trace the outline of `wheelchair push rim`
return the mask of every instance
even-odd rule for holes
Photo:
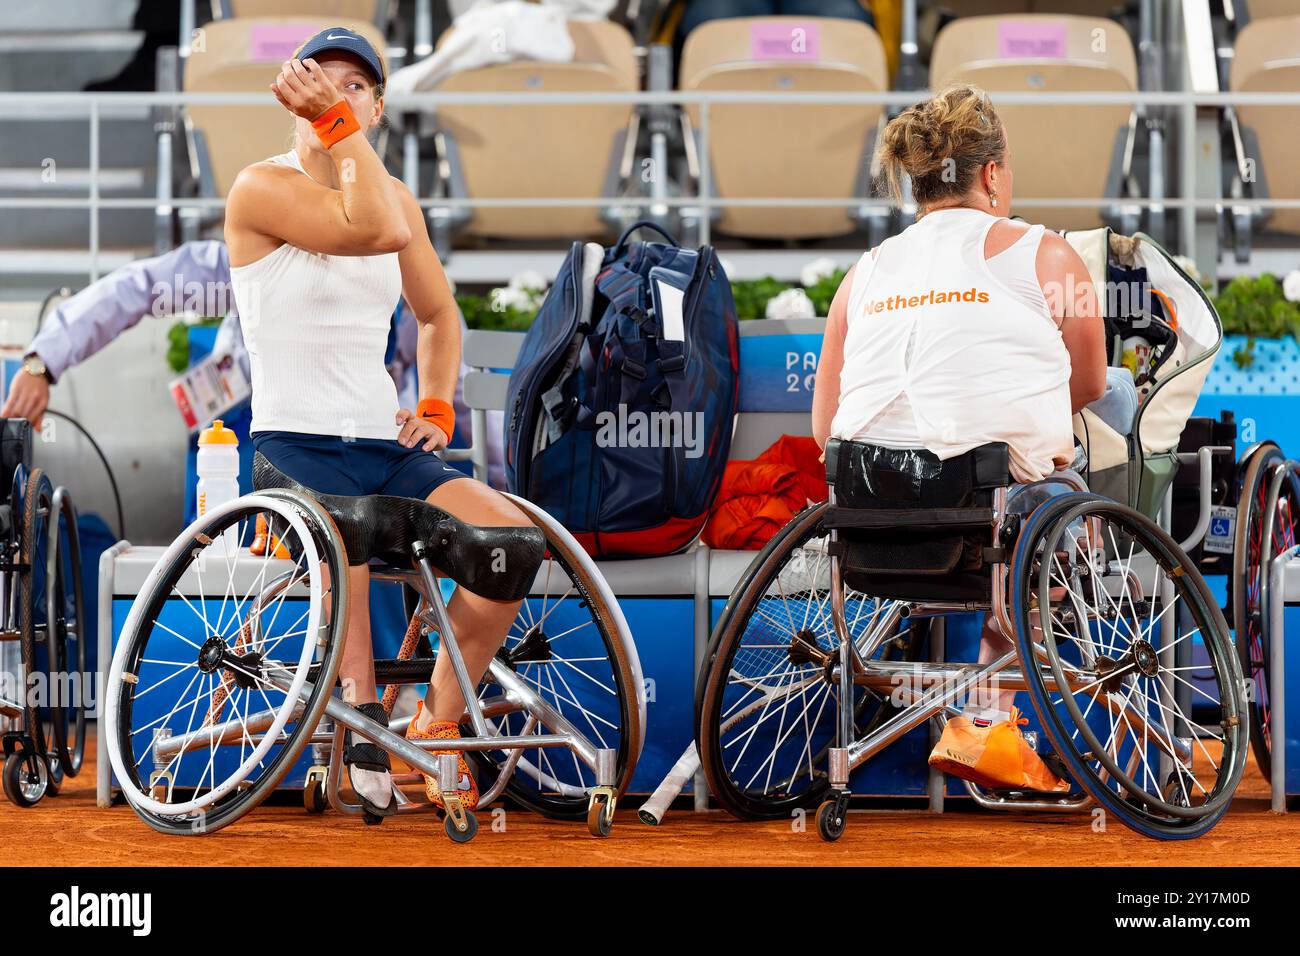
[[[83,763],[86,739],[86,707],[94,679],[86,667],[86,622],[80,546],[75,508],[65,488],[55,489],[51,505],[53,519],[49,522],[46,546],[45,587],[50,669],[53,689],[51,699],[53,745],[64,773],[70,777],[78,774]]]
[[[1232,599],[1231,603],[1235,640],[1242,670],[1251,690],[1248,702],[1252,748],[1259,769],[1266,780],[1271,778],[1271,721],[1269,675],[1270,636],[1271,622],[1266,600],[1270,559],[1296,545],[1300,516],[1300,485],[1294,472],[1283,480],[1275,497],[1272,490],[1277,468],[1285,466],[1285,455],[1271,442],[1259,445],[1249,454],[1242,474],[1233,557]]]
[[[828,787],[827,752],[835,740],[840,688],[829,674],[838,656],[839,640],[831,617],[830,558],[822,544],[829,534],[820,524],[828,505],[822,503],[805,510],[774,536],[743,573],[715,628],[701,676],[697,738],[701,762],[714,797],[734,816],[751,819],[775,818],[817,804]],[[864,660],[910,641],[912,625],[898,617],[905,602],[874,598],[845,587],[846,621]],[[855,684],[853,705],[855,735],[893,711],[888,697]]]
[[[621,797],[632,779],[644,743],[646,719],[644,680],[630,631],[611,590],[591,558],[562,526],[532,503],[512,495],[508,496],[547,536],[547,558],[508,632],[495,662],[505,665],[597,747],[616,750],[614,790]],[[484,793],[492,789],[502,771],[510,774],[504,786],[505,794],[525,807],[551,817],[576,818],[588,815],[591,789],[597,785],[595,771],[568,753],[537,748],[523,751],[475,753]],[[511,735],[546,729],[520,712],[487,719],[493,732]],[[479,703],[502,693],[488,672],[479,686]]]
[[[53,490],[49,480],[40,468],[33,468],[22,487],[22,497],[15,512],[23,515],[18,545],[19,583],[12,598],[18,602],[17,614],[23,672],[23,717],[24,731],[30,740],[36,754],[43,760],[50,754],[42,703],[49,695],[49,681],[42,689],[37,652],[38,643],[45,644],[46,651],[47,676],[57,676],[56,662],[51,653],[53,645],[47,623],[39,637],[36,617],[38,593],[37,569],[40,553],[44,550],[45,524],[50,517]]]
[[[1243,773],[1246,738],[1240,672],[1223,617],[1191,560],[1154,522],[1124,505],[1088,494],[1073,494],[1050,501],[1035,513],[1017,541],[1012,576],[1016,639],[1038,721],[1077,784],[1133,830],[1161,839],[1190,838],[1208,831],[1225,812]],[[1176,699],[1184,690],[1219,707],[1219,724],[1198,722]],[[1198,665],[1193,654],[1198,636],[1207,661]],[[1188,641],[1183,655],[1175,649]]]
[[[138,814],[154,828],[175,833],[209,832],[229,823],[260,802],[297,760],[331,695],[337,673],[347,609],[346,575],[346,555],[334,523],[314,502],[289,492],[262,492],[222,504],[190,525],[172,544],[151,571],[124,624],[106,683],[105,719],[109,759],[120,788]],[[268,517],[292,557],[275,559],[276,548],[268,548],[242,590],[235,581],[235,563],[260,514]],[[155,734],[164,728],[174,739],[164,743],[166,760],[154,759]],[[306,590],[306,610],[286,608],[287,598]],[[222,532],[234,531],[239,548],[230,554]],[[138,701],[153,693],[160,698],[137,712]],[[238,749],[237,763],[226,757],[233,743]],[[271,656],[287,640],[283,660]],[[174,719],[183,730],[178,736],[167,723]],[[182,780],[187,769],[191,776],[198,767],[197,781]],[[181,791],[189,791],[189,799],[171,799]],[[159,619],[164,611],[171,612],[170,624]],[[190,591],[177,587],[188,576]],[[156,709],[163,717],[145,720]]]

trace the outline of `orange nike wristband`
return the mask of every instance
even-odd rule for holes
[[[426,398],[419,401],[417,408],[417,416],[422,420],[430,422],[443,430],[450,441],[454,431],[455,414],[453,406],[448,402],[435,398]]]
[[[353,113],[345,100],[340,100],[311,122],[313,129],[324,146],[327,150],[346,137],[359,130],[360,126]]]

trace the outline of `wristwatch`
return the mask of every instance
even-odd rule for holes
[[[45,363],[37,353],[30,353],[23,357],[21,368],[30,375],[43,377],[48,381],[52,381],[50,374]]]

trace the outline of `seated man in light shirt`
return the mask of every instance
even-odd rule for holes
[[[219,240],[189,242],[159,256],[138,260],[119,268],[53,308],[25,353],[22,369],[13,379],[0,416],[26,418],[38,429],[50,402],[50,389],[67,370],[88,359],[147,316],[169,316],[191,304],[197,291],[204,305],[226,310],[214,344],[213,354],[233,356],[248,377],[249,363],[231,283],[226,245]],[[414,408],[417,328],[409,310],[399,305],[390,334],[387,368],[398,387],[401,400]],[[489,483],[504,488],[501,430],[501,414],[488,415]],[[454,406],[461,421],[471,421],[458,385]]]

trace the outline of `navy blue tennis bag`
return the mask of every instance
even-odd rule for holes
[[[654,223],[638,222],[627,229],[613,248],[574,242],[523,344],[508,386],[505,431],[505,468],[509,490],[538,504],[563,524],[593,557],[664,556],[684,549],[699,535],[718,491],[728,456],[738,395],[738,329],[730,284],[711,246],[684,250]],[[640,226],[658,231],[669,243],[627,241]]]

